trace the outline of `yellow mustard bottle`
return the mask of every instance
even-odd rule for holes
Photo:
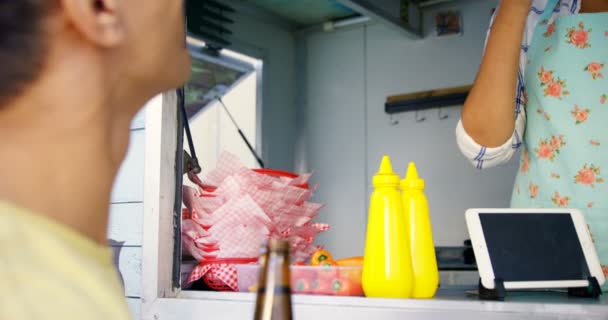
[[[414,278],[412,296],[414,298],[426,299],[434,297],[439,285],[439,275],[432,233],[432,229],[427,198],[424,193],[425,185],[425,181],[419,178],[417,169],[414,163],[410,163],[407,170],[406,177],[400,183],[405,216],[409,226],[413,271]]]
[[[374,191],[371,195],[362,276],[362,284],[364,292],[367,297],[386,298],[407,298],[411,297],[413,277],[408,229],[408,225],[403,210],[401,197],[398,189],[399,183],[399,177],[393,172],[389,156],[384,156],[378,172],[373,178]]]

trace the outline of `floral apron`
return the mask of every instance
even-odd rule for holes
[[[608,179],[608,71],[605,67],[608,63],[608,13],[593,13],[562,16],[550,21],[552,8],[558,6],[558,0],[550,0],[534,34],[534,38],[528,52],[529,59],[524,80],[527,98],[526,108],[527,120],[521,164],[513,192],[512,206],[523,208],[552,208],[557,207],[578,208],[583,212],[589,225],[604,272],[608,274],[608,184],[603,180]]]

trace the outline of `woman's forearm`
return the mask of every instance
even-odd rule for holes
[[[462,114],[462,122],[466,131],[477,143],[489,147],[496,147],[502,145],[512,136],[515,123],[515,98],[522,38],[528,13],[531,5],[531,0],[503,0],[490,34],[483,59],[473,88],[464,106]]]

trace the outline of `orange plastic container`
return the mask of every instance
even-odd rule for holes
[[[361,284],[362,267],[358,266],[290,266],[292,293],[297,294],[325,295],[340,296],[363,296],[363,290]],[[257,292],[257,286],[260,269],[259,265],[251,264],[246,265],[235,265],[237,272],[239,292]]]

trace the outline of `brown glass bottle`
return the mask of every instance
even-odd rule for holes
[[[254,320],[293,320],[291,300],[291,293],[289,263],[289,242],[276,240],[271,240],[268,245],[267,251],[260,260],[262,267],[259,281]]]

